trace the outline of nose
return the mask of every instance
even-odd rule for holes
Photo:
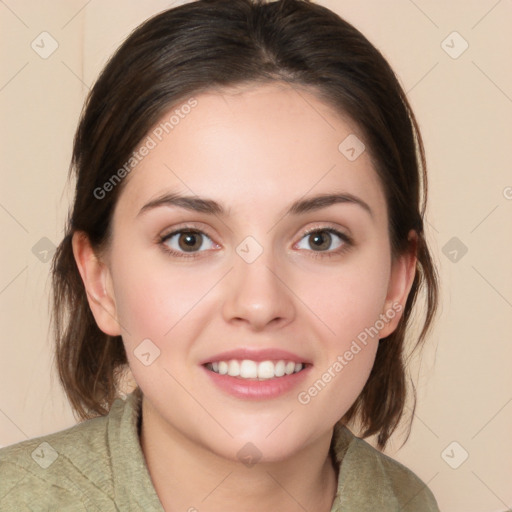
[[[286,278],[278,273],[271,256],[265,252],[254,262],[248,263],[236,255],[236,260],[233,269],[225,283],[226,291],[222,312],[225,321],[229,323],[245,325],[253,331],[259,331],[271,328],[275,329],[283,327],[294,320],[296,312],[292,293],[286,282]]]

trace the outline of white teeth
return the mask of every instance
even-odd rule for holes
[[[224,361],[219,361],[218,364],[218,372],[220,375],[224,375],[228,373],[228,363]],[[215,371],[214,367],[213,369],[212,367],[213,371]]]
[[[291,362],[287,362],[286,364],[285,371],[286,375],[291,375],[295,370],[295,363]]]
[[[275,361],[268,360],[260,362],[245,359],[241,361],[237,360],[221,361],[211,363],[207,366],[210,370],[221,375],[228,375],[234,377],[239,377],[245,379],[255,379],[264,380],[289,375],[300,372],[304,368],[303,364],[290,361],[281,360]]]
[[[249,360],[243,360],[240,365],[240,370],[239,375],[243,378],[254,378],[258,377],[258,366],[256,362]]]
[[[276,377],[281,377],[285,375],[285,367],[286,365],[284,361],[278,361],[275,366],[274,372]]]
[[[274,377],[275,375],[275,366],[273,362],[271,361],[264,361],[258,364],[258,378],[263,379],[269,379]]]
[[[231,376],[235,377],[240,375],[240,363],[236,360],[230,360],[228,364],[228,375]]]

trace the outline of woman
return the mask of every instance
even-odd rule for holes
[[[404,93],[385,59],[358,31],[326,8],[303,1],[200,0],[166,11],[145,22],[121,46],[102,73],[89,96],[76,134],[73,156],[77,190],[65,236],[55,256],[53,270],[56,355],[61,382],[79,418],[87,420],[70,429],[0,450],[0,506],[11,511],[18,506],[73,510],[295,510],[336,511],[389,510],[438,511],[433,494],[412,472],[351,433],[348,425],[365,437],[375,435],[381,450],[403,416],[406,389],[403,349],[410,336],[407,328],[418,293],[425,287],[426,305],[420,344],[432,323],[437,303],[437,279],[422,229],[427,187],[422,139]],[[136,388],[122,401],[125,376],[132,376]]]

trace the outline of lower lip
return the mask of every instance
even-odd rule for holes
[[[218,374],[204,367],[203,368],[214,384],[226,393],[237,398],[258,400],[262,400],[276,398],[290,392],[300,384],[306,377],[309,372],[310,366],[308,366],[297,373],[271,379],[261,380],[252,380]]]

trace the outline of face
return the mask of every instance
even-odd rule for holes
[[[386,201],[368,153],[355,144],[363,139],[357,127],[305,90],[274,83],[198,95],[188,103],[192,108],[173,107],[143,142],[149,149],[126,181],[114,212],[111,244],[103,259],[104,294],[102,312],[111,308],[111,317],[91,307],[102,330],[122,335],[131,370],[162,429],[231,460],[248,441],[255,445],[265,460],[281,460],[328,434],[357,398],[369,377],[379,340],[395,329],[410,285],[410,263],[391,259]],[[176,109],[181,112],[166,129],[162,128]]]

